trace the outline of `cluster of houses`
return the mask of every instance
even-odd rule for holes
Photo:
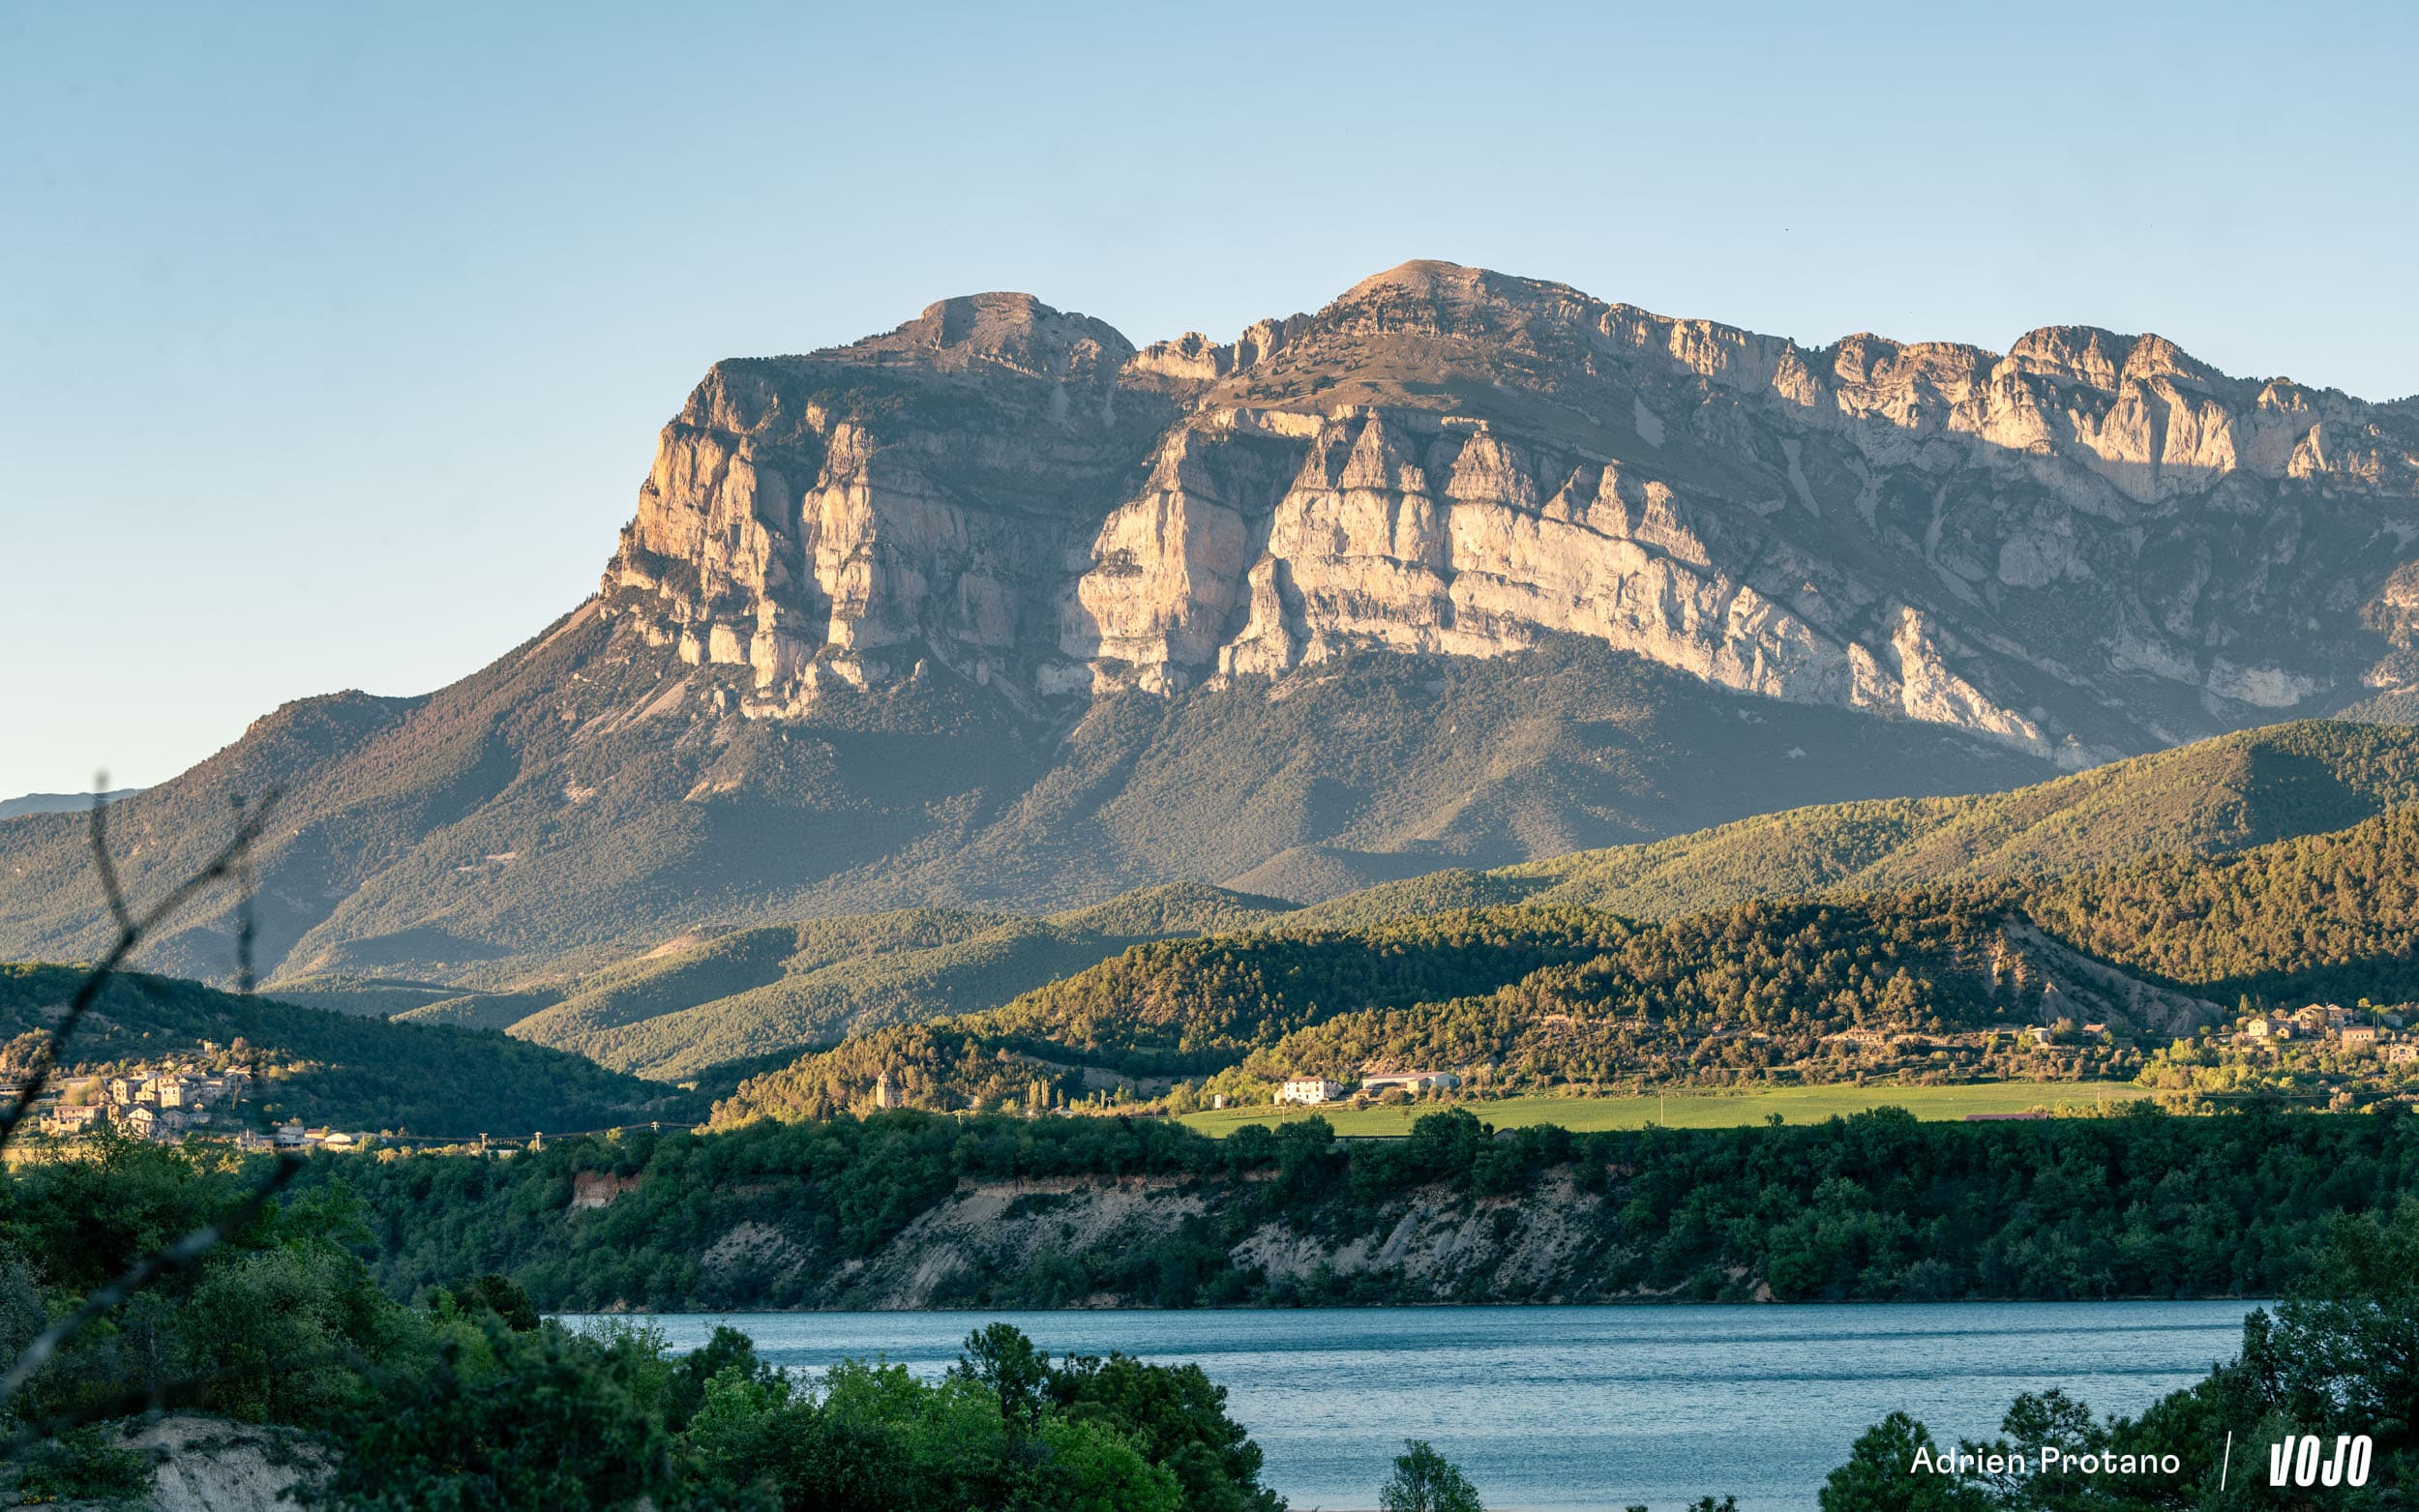
[[[1460,1087],[1462,1079],[1454,1073],[1439,1071],[1414,1071],[1362,1077],[1357,1091],[1361,1095],[1374,1097],[1389,1090],[1401,1090],[1415,1096]],[[1287,1080],[1271,1099],[1275,1105],[1314,1105],[1342,1101],[1357,1090],[1348,1083],[1321,1077]]]
[[[74,1136],[110,1127],[144,1140],[174,1141],[191,1132],[207,1131],[216,1111],[238,1103],[250,1092],[252,1076],[241,1068],[208,1072],[194,1063],[141,1064],[105,1078],[96,1076],[71,1080],[42,1105],[40,1129],[52,1136]]]
[[[2419,1039],[2403,1038],[2398,1032],[2404,1024],[2401,1014],[2383,1013],[2373,1017],[2334,1004],[2311,1003],[2289,1014],[2254,1015],[2246,1020],[2234,1037],[2237,1044],[2271,1046],[2299,1040],[2330,1042],[2342,1050],[2382,1053],[2388,1064],[2419,1064]]]
[[[39,1102],[39,1130],[53,1138],[70,1138],[112,1130],[140,1140],[174,1143],[193,1134],[228,1138],[246,1149],[306,1152],[314,1148],[351,1149],[364,1143],[362,1136],[286,1122],[262,1135],[244,1127],[234,1109],[254,1090],[252,1073],[238,1067],[212,1071],[192,1062],[141,1063],[112,1075],[69,1077]],[[13,1095],[20,1089],[0,1077],[0,1095]]]

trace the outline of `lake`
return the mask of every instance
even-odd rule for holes
[[[1660,1512],[1702,1495],[1737,1494],[1743,1512],[1799,1512],[1864,1429],[1895,1408],[1920,1416],[1942,1442],[1990,1436],[2016,1394],[2058,1385],[2102,1411],[2134,1412],[2236,1352],[2246,1303],[2121,1303],[1335,1309],[1263,1311],[661,1315],[653,1319],[679,1348],[694,1348],[724,1322],[747,1331],[766,1359],[809,1376],[844,1357],[881,1357],[932,1376],[945,1369],[971,1328],[1004,1318],[1053,1353],[1123,1351],[1157,1361],[1197,1363],[1229,1390],[1229,1408],[1266,1452],[1265,1478],[1300,1511],[1369,1508],[1403,1438],[1427,1438],[1470,1473],[1490,1508],[1610,1512],[1641,1501]]]

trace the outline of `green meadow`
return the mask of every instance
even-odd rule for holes
[[[1637,1129],[1660,1123],[1680,1128],[1717,1128],[1760,1124],[1777,1115],[1788,1123],[1812,1123],[1886,1106],[1904,1108],[1926,1121],[1955,1121],[1970,1114],[2095,1110],[2148,1096],[2144,1089],[2123,1082],[2000,1082],[1963,1085],[1835,1085],[1717,1093],[1588,1097],[1531,1095],[1463,1104],[1496,1128],[1558,1125],[1575,1132]],[[1182,1116],[1180,1121],[1200,1132],[1220,1138],[1247,1124],[1270,1124],[1318,1112],[1342,1136],[1387,1136],[1406,1134],[1417,1117],[1443,1105],[1416,1103],[1393,1107],[1250,1108],[1205,1112]]]

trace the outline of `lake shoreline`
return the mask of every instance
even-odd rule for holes
[[[593,1318],[710,1317],[757,1318],[867,1316],[1103,1315],[1151,1313],[1216,1315],[1389,1311],[1542,1311],[1563,1308],[1597,1308],[1647,1312],[1696,1308],[1726,1311],[1785,1312],[1824,1308],[2083,1307],[2129,1304],[2236,1304],[2270,1307],[2281,1299],[2274,1294],[2198,1294],[2184,1296],[2143,1294],[2064,1299],[1991,1298],[1758,1300],[1687,1297],[1623,1299],[1459,1301],[1399,1300],[1276,1305],[1251,1304],[1160,1307],[1109,1304],[1048,1307],[966,1305],[909,1308],[877,1307],[682,1309],[617,1308],[550,1311],[543,1316],[563,1319]]]
[[[1427,1438],[1470,1474],[1490,1506],[1539,1512],[1612,1512],[1737,1495],[1741,1512],[1803,1512],[1860,1434],[1894,1410],[1923,1418],[1942,1444],[1991,1438],[2016,1395],[2058,1388],[2101,1412],[2136,1412],[2237,1354],[2250,1300],[2076,1302],[1800,1303],[1782,1306],[1549,1304],[1220,1309],[1033,1309],[559,1315],[568,1326],[651,1324],[675,1348],[696,1348],[725,1325],[749,1334],[760,1356],[809,1385],[843,1358],[884,1363],[929,1380],[948,1372],[978,1323],[1007,1321],[1055,1357],[1125,1353],[1158,1365],[1199,1365],[1265,1455],[1264,1481],[1299,1508],[1369,1507],[1403,1438]]]

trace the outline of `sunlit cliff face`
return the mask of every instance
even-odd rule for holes
[[[890,334],[804,357],[719,364],[670,426],[605,580],[608,608],[692,663],[748,667],[745,713],[794,715],[833,689],[908,678],[938,661],[1035,714],[1120,689],[1167,693],[1237,676],[1280,676],[1363,647],[1491,658],[1559,633],[1596,638],[1731,690],[1954,727],[2071,765],[2408,686],[2419,516],[2419,412],[2287,382],[2227,378],[2160,339],[2060,326],[2028,333],[2006,353],[1858,335],[1823,348],[1602,303],[1564,286],[1423,261],[1370,278],[1317,313],[1261,322],[1229,345],[1194,334],[1138,351],[1110,326],[1009,293],[944,301]]]

